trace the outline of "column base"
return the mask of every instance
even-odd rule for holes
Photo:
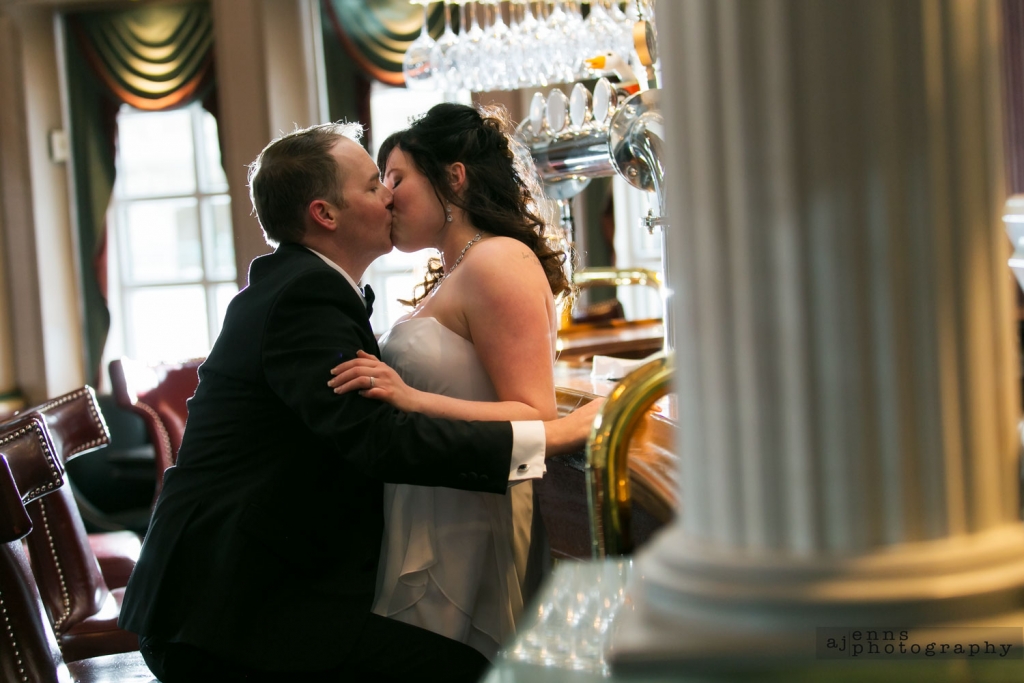
[[[627,601],[616,620],[608,658],[615,671],[672,669],[696,672],[772,668],[836,658],[837,652],[821,652],[819,638],[829,635],[817,629],[909,630],[924,638],[926,628],[942,627],[942,638],[989,640],[1006,637],[1008,632],[988,627],[1015,627],[1014,655],[1019,662],[1024,652],[1024,525],[1015,524],[970,536],[894,546],[851,557],[807,558],[761,554],[728,554],[685,537],[680,527],[661,534],[637,559]]]

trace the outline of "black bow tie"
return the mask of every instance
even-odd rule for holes
[[[375,299],[375,295],[372,289],[369,284],[363,285],[363,296],[364,296],[367,314],[368,316],[372,314],[372,305]]]

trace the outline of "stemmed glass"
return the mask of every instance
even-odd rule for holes
[[[431,65],[435,73],[435,84],[438,89],[445,91],[453,91],[458,89],[461,85],[450,55],[450,49],[458,43],[458,35],[452,30],[451,21],[450,3],[446,0],[442,1],[445,20],[445,30],[435,43],[430,56]]]
[[[585,56],[587,58],[611,51],[615,51],[618,46],[618,39],[620,30],[606,8],[604,0],[592,0],[590,7],[590,12],[586,20],[586,30],[590,37],[593,53]]]
[[[634,51],[632,32],[633,27],[639,16],[637,10],[636,3],[632,0],[626,2],[626,13],[621,10],[616,2],[611,2],[611,12],[613,20],[619,25],[619,39],[617,51],[627,61],[632,61],[629,57]]]
[[[506,75],[509,85],[509,89],[515,89],[528,86],[529,82],[528,76],[523,68],[524,54],[524,45],[520,23],[520,10],[527,0],[512,0],[509,5],[510,15],[510,24],[508,30],[505,34],[503,52],[506,65]]]
[[[603,53],[615,52],[628,62],[633,52],[631,27],[638,13],[637,0],[627,2],[623,11],[618,0],[508,0],[510,21],[507,25],[500,9],[505,0],[441,0],[445,16],[444,32],[436,42],[429,36],[426,24],[429,3],[438,0],[409,0],[424,7],[424,25],[418,38],[412,43],[402,62],[408,87],[415,89],[433,88],[453,92],[462,88],[477,92],[497,89],[506,90],[527,87],[546,87],[555,83],[571,82],[591,75],[585,60]],[[457,33],[453,30],[450,4],[458,4],[461,24]],[[590,11],[584,20],[581,4],[589,1]],[[652,10],[650,0],[643,1],[645,15]],[[483,14],[483,29],[477,14]]]
[[[406,51],[403,60],[403,73],[407,87],[412,90],[431,90],[436,87],[435,80],[436,71],[431,58],[432,52],[435,46],[435,42],[428,32],[428,7],[431,0],[410,0],[415,4],[423,4],[423,23],[420,35],[413,42]]]
[[[504,21],[498,0],[484,0],[489,18],[488,25],[485,30],[482,44],[483,52],[481,63],[481,76],[487,89],[502,90],[511,90],[513,86],[510,76],[511,71],[508,56],[508,42],[509,30]]]
[[[550,67],[545,50],[547,35],[547,28],[542,17],[538,19],[534,14],[532,3],[528,0],[524,5],[524,16],[520,24],[521,37],[524,46],[522,68],[529,81],[526,85],[538,87],[546,87],[551,83],[550,76]]]
[[[545,23],[547,31],[544,37],[551,71],[550,75],[552,83],[569,82],[574,81],[575,73],[572,62],[575,52],[573,42],[573,36],[570,28],[568,15],[564,12],[562,0],[557,0],[553,5]]]
[[[471,0],[458,0],[460,11],[460,28],[457,42],[449,49],[448,54],[451,61],[451,68],[448,73],[450,78],[449,88],[453,90],[464,88],[474,91],[480,90],[476,76],[478,56],[476,52],[476,47],[471,36],[470,19],[471,8],[469,6]],[[474,14],[473,22],[479,32],[479,27],[476,23]]]
[[[469,7],[472,0],[468,0],[463,7],[468,9],[468,13],[471,18],[471,24],[465,36],[467,50],[463,54],[467,55],[467,65],[466,88],[472,91],[477,92],[485,90],[484,84],[485,78],[481,67],[482,53],[482,44],[484,33],[480,26],[478,19],[478,12],[479,0],[475,2],[473,7]]]
[[[585,59],[594,55],[586,54],[592,49],[591,44],[593,39],[588,33],[582,14],[581,2],[577,0],[567,0],[565,11],[568,19],[567,28],[572,40],[571,49],[571,62],[570,66],[572,73],[571,81],[586,77],[586,68]]]

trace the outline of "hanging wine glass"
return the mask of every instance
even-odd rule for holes
[[[518,24],[518,42],[521,47],[519,68],[523,76],[520,87],[546,87],[548,83],[543,66],[542,54],[536,41],[536,32],[540,22],[534,17],[532,0],[524,0],[522,4],[523,8],[523,15]]]
[[[490,90],[509,90],[513,88],[509,75],[510,71],[507,56],[507,38],[509,30],[503,18],[499,0],[484,0],[488,15],[488,25],[484,32],[484,36],[481,45],[483,52],[481,63],[481,71],[484,88]]]
[[[571,37],[569,56],[571,76],[569,82],[586,77],[586,68],[585,59],[591,55],[587,54],[591,38],[588,33],[582,14],[582,8],[579,0],[568,0],[564,8],[568,19],[567,26],[568,33]]]
[[[411,90],[430,90],[435,88],[435,69],[432,62],[431,57],[435,42],[428,32],[428,7],[431,0],[410,0],[415,4],[423,4],[423,23],[420,34],[407,49],[403,61],[403,73],[406,85]]]
[[[575,78],[575,73],[572,66],[573,58],[573,38],[569,24],[569,18],[563,8],[564,1],[558,0],[552,5],[549,15],[544,23],[547,29],[544,39],[550,71],[549,72],[552,83],[572,82]]]
[[[510,19],[508,31],[505,33],[503,53],[506,66],[506,77],[509,84],[509,89],[516,89],[522,87],[526,87],[531,83],[523,67],[525,49],[520,25],[521,19],[520,15],[526,0],[511,0],[509,5]]]
[[[524,6],[525,11],[519,27],[522,31],[523,50],[522,68],[529,80],[528,86],[547,87],[551,82],[550,72],[545,48],[547,43],[548,29],[545,25],[543,17],[534,16],[534,7],[531,2],[527,0]],[[537,5],[540,10],[544,3]]]
[[[457,41],[449,50],[448,55],[451,61],[451,67],[448,73],[450,82],[449,90],[467,89],[474,90],[474,63],[476,59],[472,42],[470,36],[470,13],[469,0],[458,0],[460,19],[460,27]]]
[[[589,58],[603,53],[616,51],[618,43],[619,28],[606,7],[606,0],[593,0],[590,4],[590,12],[586,20],[587,31],[590,36],[589,46],[591,54],[587,54],[584,58]]]
[[[466,3],[471,19],[471,24],[466,34],[467,45],[466,56],[467,63],[466,88],[473,92],[479,92],[487,89],[484,85],[486,78],[482,68],[482,60],[483,56],[482,45],[484,33],[479,23],[478,14],[479,0]]]
[[[476,0],[477,12],[473,13],[475,19],[479,13],[482,13],[482,25],[478,23],[476,28],[480,28],[480,39],[475,45],[477,60],[477,79],[480,91],[487,91],[494,90],[494,69],[490,60],[495,56],[489,45],[490,39],[490,33],[493,26],[493,0]]]
[[[626,1],[626,13],[619,10],[616,3],[612,3],[613,11],[613,17],[620,27],[619,42],[619,47],[617,51],[623,59],[631,63],[634,50],[632,31],[635,23],[639,17],[636,4],[633,0]]]
[[[452,30],[450,4],[447,0],[442,1],[444,13],[445,27],[443,34],[436,40],[430,56],[431,64],[435,74],[435,84],[437,89],[447,92],[451,92],[459,89],[460,85],[457,73],[454,72],[454,68],[450,53],[451,48],[458,43],[458,35]]]

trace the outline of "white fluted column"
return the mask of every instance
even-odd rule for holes
[[[1020,608],[1024,574],[1024,530],[1019,521],[1016,365],[1001,209],[1004,199],[999,4],[985,0],[673,0],[658,4],[669,156],[670,255],[676,280],[682,515],[639,559],[641,611],[616,644],[620,659],[643,658],[654,648],[685,653],[710,641],[664,633],[714,633],[709,624],[750,628],[750,648],[785,653],[781,632],[815,626],[951,622]],[[684,625],[684,631],[650,626],[662,618]]]

